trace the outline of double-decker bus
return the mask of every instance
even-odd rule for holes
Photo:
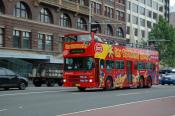
[[[113,45],[108,44],[102,40],[102,38],[96,35],[92,32],[93,33],[87,33],[69,34],[65,35],[64,40],[63,50],[64,64],[64,68],[63,79],[65,87],[77,87],[80,91],[84,91],[88,88],[101,88],[105,89],[122,88],[129,88],[127,87],[136,88],[141,88],[145,87],[150,88],[154,84],[158,84],[159,60],[159,55],[158,51],[145,49],[128,47],[127,46]]]

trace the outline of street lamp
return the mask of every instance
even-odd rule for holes
[[[91,0],[89,0],[89,23],[88,27],[89,25],[88,29],[90,33],[91,31],[91,26],[92,16],[92,12],[91,8],[92,8],[91,4]]]

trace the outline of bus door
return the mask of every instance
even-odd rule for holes
[[[131,84],[132,84],[132,61],[127,61],[126,64],[127,68],[126,66],[127,70],[127,75],[128,83]]]
[[[100,60],[99,59],[95,59],[95,80],[98,84],[99,80],[99,69],[100,65],[99,67],[100,62],[99,64]]]
[[[99,80],[99,85],[100,87],[104,87],[105,75],[106,71],[105,73],[105,60],[101,59],[99,61],[99,68],[98,66],[99,72],[99,76],[98,74]]]

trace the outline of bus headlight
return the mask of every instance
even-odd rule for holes
[[[66,81],[66,79],[63,79],[64,84]]]
[[[94,81],[92,80],[91,78],[89,81],[90,83]]]

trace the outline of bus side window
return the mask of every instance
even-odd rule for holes
[[[107,60],[106,62],[106,66],[107,70],[114,69],[114,61],[110,60]]]
[[[124,69],[124,61],[122,60],[117,60],[116,63],[116,69],[120,69],[120,70]]]
[[[110,66],[110,61],[108,59],[106,62],[106,68],[108,71],[111,67]]]
[[[103,69],[104,67],[104,60],[100,60],[100,69]]]

